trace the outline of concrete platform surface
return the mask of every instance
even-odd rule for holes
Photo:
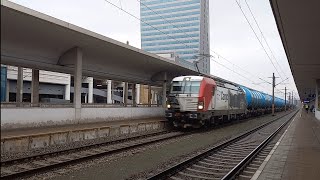
[[[283,135],[275,146],[274,151],[270,152],[271,157],[267,157],[264,163],[260,167],[252,179],[265,180],[316,180],[320,179],[320,121],[316,119],[312,113],[307,113],[303,108],[291,123],[284,135]]]

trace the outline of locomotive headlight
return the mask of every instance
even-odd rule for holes
[[[171,106],[170,104],[167,104],[167,107],[168,109],[172,107]]]
[[[203,102],[199,102],[198,105],[198,109],[201,110],[204,108],[204,103]]]

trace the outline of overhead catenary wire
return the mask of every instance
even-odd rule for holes
[[[248,3],[247,4],[247,0],[245,0],[246,6],[248,7],[249,11],[255,22],[255,23],[257,26],[262,36],[262,37],[264,40],[272,56],[275,60],[275,61],[279,67],[280,71],[282,72],[285,77],[287,77],[286,75],[279,64],[278,61],[269,45],[269,44],[264,35],[264,34],[261,29],[258,22],[257,21]]]
[[[122,9],[113,3],[107,0],[104,1],[112,5],[122,11],[133,17],[138,20],[144,23],[158,31],[167,36],[186,46],[187,47],[189,47],[190,46],[186,44],[182,42],[181,42],[175,38],[162,31],[146,22],[134,15],[127,11],[123,9]],[[245,80],[250,82],[254,84],[256,84],[255,82],[246,77],[239,73],[238,73],[222,64],[217,61],[213,59],[211,59],[219,65],[237,74],[241,77],[245,79]],[[265,89],[265,87],[260,85],[257,85],[264,89]],[[220,58],[221,57],[225,59],[224,57],[219,54]],[[263,79],[259,77],[259,79],[263,80],[264,81]],[[213,52],[216,54],[218,54],[219,53]],[[196,50],[198,49],[190,48]],[[234,65],[233,62],[232,64]],[[239,67],[238,65],[237,67]]]
[[[156,30],[169,37],[186,46],[187,47],[188,47],[190,46],[180,41],[164,32],[150,24],[144,21],[140,18],[123,9],[115,4],[107,0],[103,0],[106,2],[110,4],[120,10],[131,16],[140,21],[155,29]],[[247,80],[251,82],[254,82],[248,78],[244,76],[239,73],[236,73]],[[227,69],[233,71],[229,68],[227,68]],[[222,65],[220,62],[219,65],[221,65],[222,67]],[[198,49],[190,48],[196,50]],[[217,62],[216,60],[213,61]],[[223,66],[224,67],[226,68],[226,66]]]
[[[263,45],[257,34],[254,29],[245,13],[242,8],[240,4],[237,0],[235,0],[242,13],[246,20],[248,24],[252,30],[256,38],[260,44],[263,49],[269,60],[273,66],[274,68],[277,72],[282,80],[283,80],[282,76],[281,75],[273,62],[270,56]]]
[[[123,9],[122,5],[121,0],[119,0],[120,5],[121,9]]]
[[[236,0],[237,3],[242,13],[246,19],[249,25],[253,31],[255,33],[256,37],[264,50],[272,64],[280,76],[282,80],[282,82],[288,79],[289,79],[286,74],[282,69],[278,61],[269,45],[269,44],[264,35],[264,34],[261,29],[258,22],[257,21],[247,1],[248,0],[245,0],[245,3],[250,13],[253,18],[255,23],[259,30],[262,36],[262,37],[266,44],[272,56],[279,67],[280,70],[286,78],[287,79],[283,79],[281,75],[275,66],[268,54],[260,40],[257,36],[257,35],[254,30],[251,24],[245,14],[241,7],[240,3]],[[280,94],[281,93],[284,93],[282,92],[280,90]],[[266,82],[266,81],[260,78],[262,80]],[[279,91],[279,90],[275,89],[277,90],[278,93]]]
[[[137,0],[138,2],[150,10],[155,14],[159,16],[162,19],[173,26],[174,28],[179,30],[184,34],[188,36],[192,39],[196,40],[196,39],[190,36],[186,33],[181,30],[181,29],[159,14],[140,0]],[[235,66],[241,70],[254,77],[264,81],[264,82],[268,82],[267,81],[245,70],[239,66],[231,62],[231,61],[224,57],[220,54],[216,52],[211,49],[208,49],[212,52],[218,56],[218,58],[220,57],[224,60],[228,62],[234,66]],[[229,68],[228,68],[222,64],[215,60],[212,60],[215,62],[227,69],[247,79],[248,78],[243,76],[238,73],[237,73]],[[257,84],[252,81],[252,80],[250,81],[254,83],[252,84]],[[261,87],[263,87],[262,85]]]
[[[123,9],[115,4],[107,0],[103,0],[106,2],[110,4],[120,10],[124,12],[132,17],[133,17],[138,20],[146,24],[156,30],[169,37],[186,46],[187,47],[188,47],[190,46],[186,44],[171,36],[157,28],[150,24],[144,21],[140,18]]]
[[[282,72],[286,79],[288,79],[288,77],[281,67],[270,46],[269,45],[268,41],[267,40],[264,35],[264,34],[261,29],[258,22],[255,17],[255,16],[252,11],[247,1],[248,0],[245,0],[245,3],[248,8],[249,11],[255,22],[255,23],[259,30],[262,36],[262,37],[264,40],[273,58],[277,64],[281,72]]]
[[[179,27],[172,23],[168,20],[155,11],[147,5],[140,0],[137,0],[138,2],[150,10],[155,14],[159,16],[162,19],[173,26],[174,28],[179,30],[184,34],[188,36],[190,38],[194,40],[198,40],[192,37],[188,34],[182,31]],[[234,66],[235,66],[241,70],[252,76],[256,78],[263,79],[261,78],[256,76],[249,72],[245,70],[239,66],[231,62],[231,61],[224,57],[220,54],[216,52],[211,49],[208,49],[215,54],[219,57],[220,57],[224,60],[228,62]],[[265,81],[264,79],[263,81]]]
[[[172,39],[180,43],[181,44],[185,45],[185,46],[198,51],[197,49],[191,48],[190,47],[190,46],[184,43],[173,37],[150,24],[146,22],[140,18],[125,10],[113,3],[107,0],[104,0],[104,1],[118,9],[124,12],[130,16],[146,24],[156,30],[167,36]],[[237,74],[241,77],[245,79],[245,80],[254,84],[256,83],[250,79],[239,73],[238,73],[222,64],[217,61],[213,59],[210,60],[212,60],[221,66]],[[266,81],[259,77],[258,78],[264,81]],[[262,86],[260,84],[259,86],[264,88],[266,88]],[[218,56],[222,57],[221,55]],[[215,54],[217,54],[216,52]]]

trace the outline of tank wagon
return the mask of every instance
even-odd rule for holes
[[[270,113],[272,109],[272,96],[252,89],[229,82],[225,82],[220,80],[216,80],[212,78],[200,76],[181,76],[173,79],[171,83],[170,91],[167,98],[167,103],[166,118],[176,127],[182,127],[184,128],[189,127],[198,128],[204,125],[217,124],[223,123],[229,121]],[[275,111],[280,111],[284,109],[285,101],[279,98],[275,98]]]

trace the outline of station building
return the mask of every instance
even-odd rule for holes
[[[1,102],[5,101],[6,99],[6,85],[7,75],[6,66],[1,65]]]
[[[52,104],[71,103],[73,102],[74,90],[74,78],[69,74],[47,71],[43,70],[39,70],[39,102]],[[95,79],[91,77],[82,77],[81,103],[92,103],[119,104],[124,102],[123,89],[125,86],[125,82],[120,82],[116,81]],[[18,67],[6,65],[1,65],[1,102],[16,102],[18,71]],[[28,68],[23,68],[23,93],[22,102],[31,102],[32,86],[32,69]],[[137,99],[136,100],[138,104],[148,104],[148,86],[137,84],[135,91]],[[160,104],[162,98],[160,96],[161,92],[161,88],[157,87],[151,87],[151,104]],[[128,97],[127,102],[132,104],[132,98],[133,88],[132,84],[128,84]],[[110,97],[107,97],[109,93]]]

